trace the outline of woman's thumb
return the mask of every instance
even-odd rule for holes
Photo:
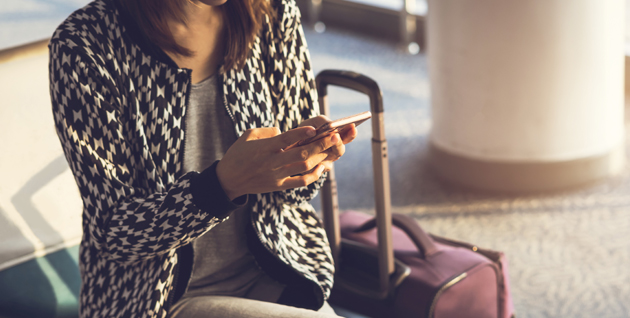
[[[277,141],[279,147],[285,150],[293,146],[298,142],[304,139],[315,136],[316,132],[315,128],[311,126],[303,126],[305,127],[300,127],[292,129],[273,138]]]

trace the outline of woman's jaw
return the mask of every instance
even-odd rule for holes
[[[218,6],[222,5],[228,1],[229,0],[197,0],[193,1],[196,2],[207,5],[212,6]]]

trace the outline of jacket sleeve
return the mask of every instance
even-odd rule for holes
[[[310,57],[301,22],[301,16],[298,8],[293,0],[278,0],[278,14],[274,32],[279,40],[271,41],[274,64],[272,72],[272,86],[279,98],[276,103],[283,105],[284,117],[284,122],[279,123],[281,131],[285,131],[297,127],[302,121],[320,115],[318,97]],[[307,186],[278,192],[281,199],[288,203],[299,205],[310,200],[316,196],[327,174],[324,174],[319,180]]]
[[[103,57],[77,44],[81,39],[54,39],[50,44],[50,59],[49,64],[51,101],[56,130],[66,157],[80,191],[84,206],[83,223],[84,239],[89,239],[90,245],[98,249],[108,258],[123,263],[129,263],[163,254],[188,243],[225,219],[228,214],[237,207],[227,198],[216,178],[214,165],[201,173],[193,172],[187,173],[176,179],[162,180],[158,172],[163,167],[156,167],[147,148],[143,148],[138,141],[132,142],[134,125],[129,114],[121,105],[124,98],[118,92],[121,83],[109,72]],[[149,183],[157,185],[150,188]]]

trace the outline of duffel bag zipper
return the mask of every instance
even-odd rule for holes
[[[506,310],[504,307],[505,303],[502,300],[500,295],[504,294],[506,287],[504,283],[505,278],[503,274],[503,265],[500,260],[500,255],[496,261],[485,254],[485,252],[479,250],[477,246],[467,243],[449,240],[441,237],[436,236],[432,236],[433,239],[439,242],[449,245],[462,247],[473,251],[481,255],[490,260],[493,265],[496,275],[497,279],[498,289],[500,289],[497,294],[498,300],[498,317],[503,317],[504,310]],[[509,318],[514,318],[517,316],[513,313]],[[431,316],[428,317],[432,318]]]
[[[462,280],[467,277],[467,273],[465,272],[457,276],[442,286],[438,291],[432,301],[430,308],[428,318],[433,318],[434,317],[434,313],[435,307],[439,298],[443,292],[447,291],[446,290]]]

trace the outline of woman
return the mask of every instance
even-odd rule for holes
[[[317,193],[323,174],[344,152],[344,145],[356,137],[355,127],[315,143],[285,151],[284,147],[309,136],[327,119],[318,116],[317,98],[309,58],[296,6],[288,0],[203,0],[98,0],[77,11],[58,27],[50,43],[50,89],[57,132],[83,199],[83,236],[80,255],[81,282],[80,317],[323,317],[334,315],[326,303],[331,288],[334,268],[324,230],[308,201]]]

